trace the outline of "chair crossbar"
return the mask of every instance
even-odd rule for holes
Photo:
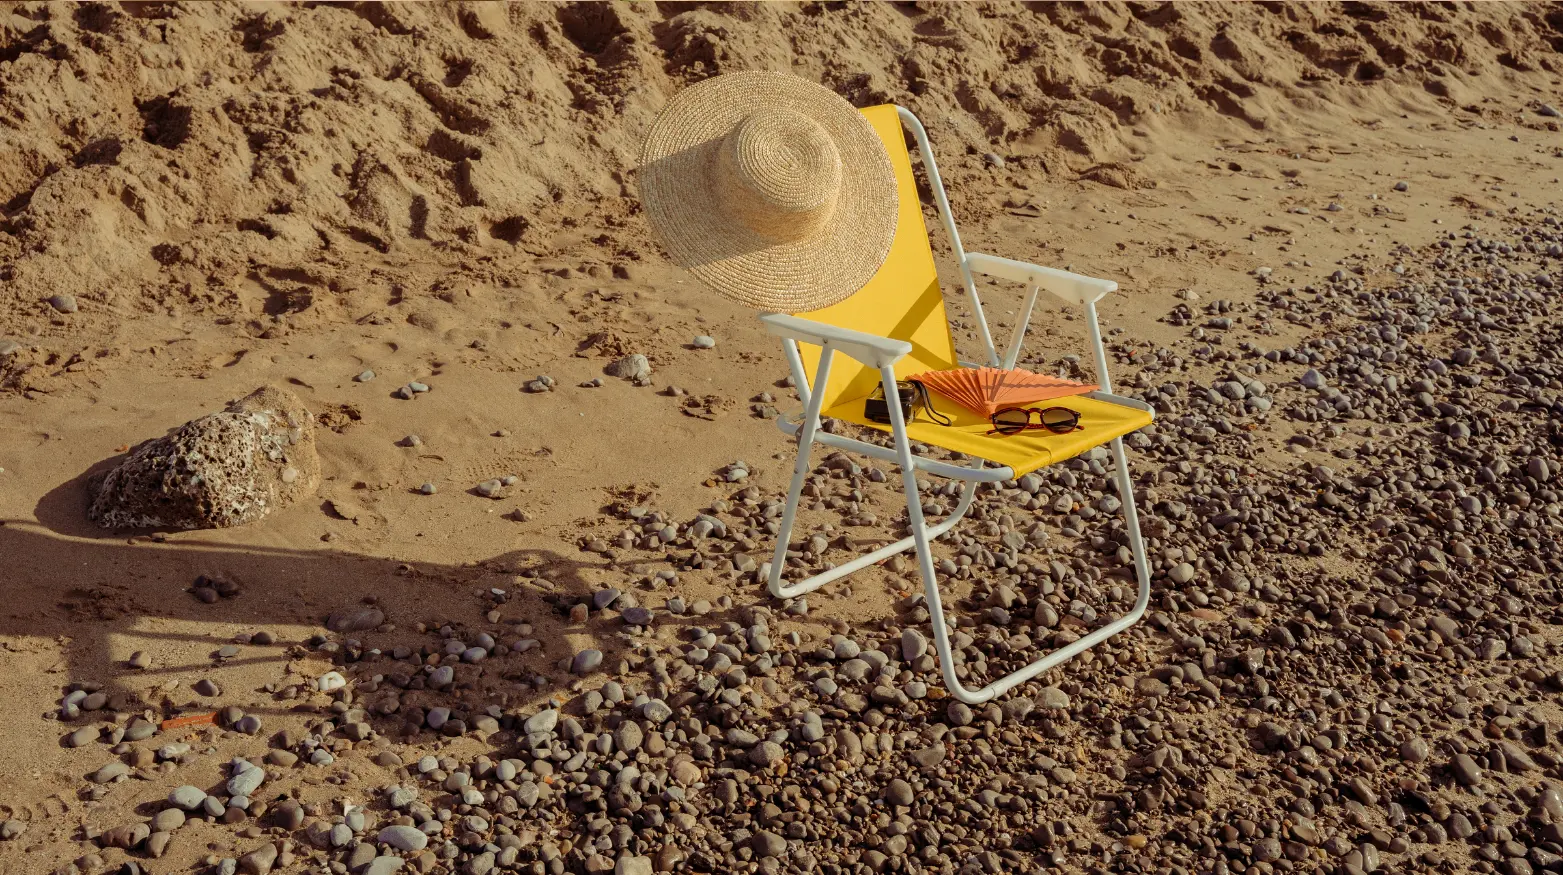
[[[1013,470],[1008,467],[972,467],[916,456],[913,463],[918,470],[950,479],[979,482],[1001,482],[1013,479]],[[863,455],[889,462],[898,462],[894,449],[826,432],[818,431],[813,442],[837,449],[856,452]],[[780,431],[795,438],[803,428],[801,419],[795,420],[784,416],[777,421]]]

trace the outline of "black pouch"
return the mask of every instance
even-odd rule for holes
[[[919,408],[924,409],[932,421],[940,425],[951,426],[951,420],[934,409],[930,395],[925,385],[915,380],[897,381],[897,391],[904,422],[909,423],[915,420]],[[864,417],[873,422],[884,424],[892,424],[885,395],[882,384],[875,388],[869,397],[865,399]]]
[[[890,425],[891,421],[883,386],[879,384],[865,401],[865,418],[871,421]],[[904,422],[912,422],[915,414],[914,405],[919,399],[918,385],[908,381],[898,381],[897,390]]]

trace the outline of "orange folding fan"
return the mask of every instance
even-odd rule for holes
[[[1100,386],[1041,375],[1022,369],[1007,370],[987,367],[926,372],[908,377],[984,416],[990,416],[1000,409],[1095,391]]]

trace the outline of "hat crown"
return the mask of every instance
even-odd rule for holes
[[[745,117],[723,138],[718,155],[719,190],[729,215],[752,231],[777,243],[806,239],[823,228],[834,211],[842,180],[842,159],[833,139],[816,121],[798,112],[780,107],[759,107]]]

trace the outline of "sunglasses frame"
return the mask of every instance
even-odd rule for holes
[[[988,417],[993,428],[988,434],[999,434],[1010,436],[1029,430],[1045,429],[1054,434],[1066,434],[1084,427],[1080,423],[1081,416],[1079,412],[1067,407],[1054,406],[1046,408],[1009,407],[996,411]],[[1043,420],[1044,414],[1055,410],[1068,412],[1073,417],[1068,427],[1060,428],[1049,425]],[[1027,422],[1023,425],[1001,427],[997,420],[1000,414],[1022,411],[1027,414]],[[1032,424],[1031,414],[1037,414],[1038,424]]]

